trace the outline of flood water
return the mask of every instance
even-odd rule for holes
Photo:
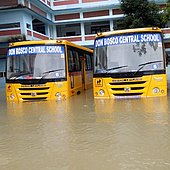
[[[170,94],[166,97],[135,99],[101,100],[93,99],[92,90],[89,90],[77,96],[72,97],[68,100],[58,102],[54,101],[40,102],[10,103],[6,103],[4,89],[1,89],[0,106],[0,170],[170,170]]]

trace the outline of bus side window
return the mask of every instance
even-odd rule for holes
[[[75,66],[73,53],[71,49],[68,49],[68,68],[70,72],[71,72],[75,71],[75,67],[73,66]]]
[[[78,53],[78,54],[80,65],[80,71],[82,68],[82,60],[84,57],[82,56],[84,56],[82,51],[80,49]]]
[[[80,64],[80,60],[78,51],[74,50],[73,51],[74,58],[75,64],[75,71],[80,71],[81,69]]]
[[[89,54],[87,54],[85,55],[86,59],[86,70],[92,70],[92,56]]]

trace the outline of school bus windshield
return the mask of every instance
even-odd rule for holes
[[[143,72],[153,70],[163,70],[165,66],[164,65],[163,51],[162,42],[162,38],[160,33],[138,33],[136,34],[123,34],[100,37],[95,40],[94,59],[94,74],[98,74],[124,72]]]
[[[25,79],[49,79],[64,78],[66,77],[66,73],[65,58],[64,46],[60,45],[36,45],[32,46],[25,46],[15,47],[9,48],[7,56],[7,66],[8,64],[7,71],[7,79],[12,80],[12,79],[16,80]]]

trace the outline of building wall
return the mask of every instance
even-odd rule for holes
[[[9,37],[9,36],[18,35],[22,34],[22,22],[23,18],[22,13],[21,11],[15,11],[11,13],[6,12],[2,13],[0,13],[0,26],[5,24],[7,25],[6,29],[5,27],[0,29],[0,35],[1,39],[5,39],[6,37],[7,42]],[[16,25],[16,28],[14,23],[20,23],[20,26],[17,26]],[[11,27],[9,26],[8,28],[8,24],[12,26]],[[13,23],[14,25],[12,25]]]
[[[123,12],[119,8],[119,0],[55,0],[39,0],[35,1],[29,0],[7,0],[5,1],[0,1],[0,37],[0,42],[8,41],[8,39],[14,36],[21,35],[25,35],[27,40],[51,39],[65,39],[81,45],[86,46],[92,47],[93,45],[95,36],[97,32],[107,31],[112,30],[115,28],[117,20],[121,19],[123,16]],[[45,30],[45,33],[43,33],[37,29],[35,31],[33,27],[37,24],[42,24]],[[170,35],[170,31],[165,28],[164,33],[169,36],[166,41],[166,46],[168,49],[170,48],[169,43]],[[5,28],[1,28],[5,24],[11,24],[13,23],[19,23],[21,26],[13,26]],[[155,0],[161,7],[165,7],[165,0]],[[16,9],[8,8],[8,6],[16,6]],[[33,23],[34,18],[39,22]],[[4,11],[3,6],[5,9]]]
[[[15,37],[19,35],[24,35],[27,40],[52,39],[65,39],[71,41],[80,45],[91,47],[93,46],[95,36],[97,32],[108,31],[113,30],[116,26],[116,22],[123,17],[123,12],[119,8],[119,0],[54,0],[35,0],[37,1],[29,0],[7,0],[3,1],[1,0],[0,3],[0,68],[1,68],[0,72],[5,72],[5,56],[7,45],[3,46],[2,44],[9,41],[11,37]],[[168,52],[170,49],[170,29],[167,28],[163,30],[166,36],[165,46]],[[160,4],[160,7],[164,7],[166,0],[155,0],[156,3]],[[36,25],[41,26],[45,30],[43,34],[39,29],[34,29]],[[0,78],[0,84],[4,83],[4,78]]]
[[[123,12],[119,8],[119,1],[117,0],[71,0],[39,0],[35,1],[29,0],[14,0],[12,4],[18,5],[18,1],[21,5],[22,3],[22,8],[15,11],[0,12],[0,19],[2,24],[9,22],[14,22],[14,17],[16,22],[20,22],[21,26],[19,31],[18,27],[16,30],[12,29],[4,30],[0,30],[0,35],[2,39],[3,36],[7,36],[19,34],[24,34],[28,40],[49,39],[51,38],[56,39],[56,38],[61,39],[66,39],[82,45],[90,44],[93,45],[93,40],[97,31],[107,31],[112,30],[115,28],[117,20],[121,19],[123,16]],[[37,19],[44,24],[45,33],[38,32],[38,30],[34,30],[32,22],[35,17]],[[100,29],[97,25],[95,29],[94,23],[100,23],[105,21],[109,22],[109,27],[107,23],[106,27],[102,24]],[[164,6],[163,1],[156,0],[156,2],[163,3],[159,6]],[[6,3],[1,4],[2,6],[10,2],[7,0]],[[28,8],[29,10],[22,9],[24,7]]]
[[[10,6],[14,6],[18,5],[18,0],[4,0],[6,1],[2,0],[0,1],[0,5],[1,7],[4,6],[5,7]]]

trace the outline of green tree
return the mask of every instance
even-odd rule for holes
[[[170,19],[170,0],[168,0],[166,6],[163,10],[163,20],[166,24]]]
[[[131,28],[135,28],[148,27],[153,26],[162,27],[166,24],[166,20],[163,20],[163,18],[164,14],[160,12],[160,10],[159,6],[152,2],[150,2],[147,0],[120,0],[120,9],[124,12],[125,16],[122,21],[118,23],[118,29]]]

